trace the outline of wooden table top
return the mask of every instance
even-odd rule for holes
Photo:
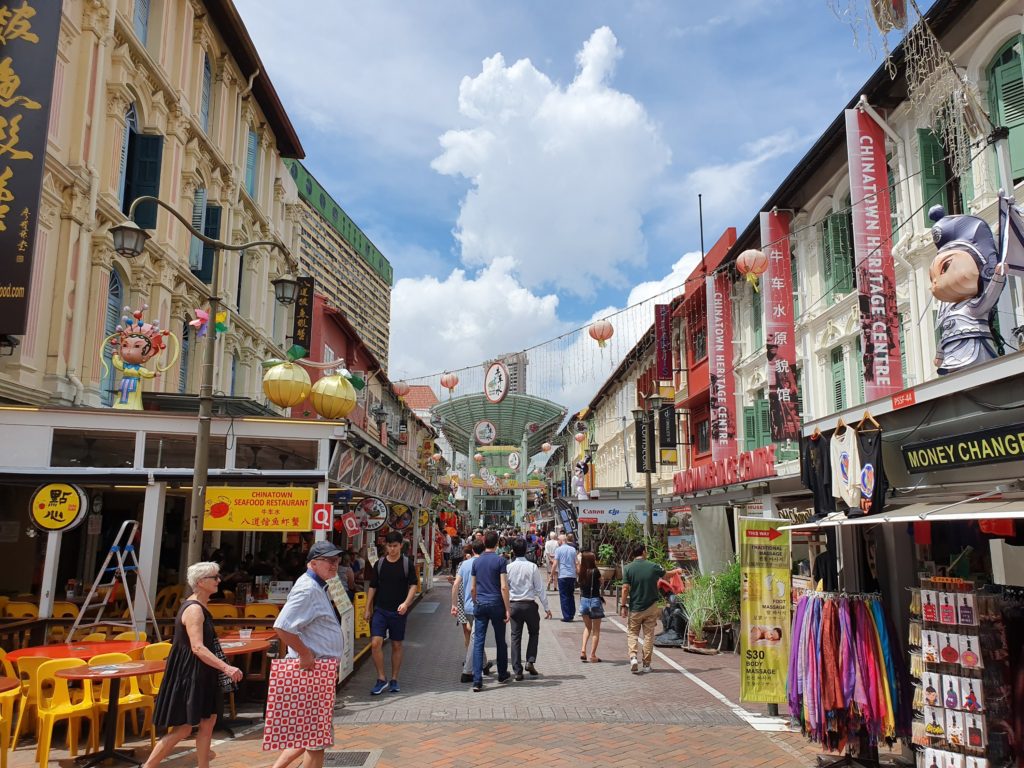
[[[0,693],[5,693],[21,687],[21,682],[19,679],[11,677],[0,676]]]
[[[226,657],[230,657],[250,653],[256,653],[268,650],[270,644],[267,640],[254,638],[249,640],[221,640],[221,647]]]
[[[80,658],[87,661],[97,655],[109,653],[124,653],[129,654],[145,647],[150,643],[143,641],[105,641],[101,642],[80,642],[26,647],[8,653],[7,657],[10,661],[15,662],[22,657],[43,657],[51,659],[74,658]]]
[[[134,677],[140,675],[157,673],[164,670],[165,662],[161,660],[142,660],[100,665],[95,667],[85,665],[56,671],[55,676],[71,680],[97,680]]]
[[[258,629],[252,631],[250,640],[267,640],[276,637],[276,632],[272,629]],[[222,643],[226,641],[237,641],[241,639],[240,635],[238,630],[231,630],[218,637]]]

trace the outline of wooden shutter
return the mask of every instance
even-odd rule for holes
[[[109,277],[107,302],[104,327],[104,339],[114,333],[121,320],[122,309],[124,305],[124,291],[122,282],[119,274],[116,270],[112,270]],[[109,406],[113,404],[114,392],[115,371],[112,364],[113,349],[109,343],[102,348],[102,356],[107,365],[101,379],[100,386],[100,393],[103,404]]]
[[[827,305],[831,305],[834,301],[832,293],[833,279],[833,265],[831,244],[829,234],[829,217],[827,216],[820,223],[820,240],[822,259],[823,290],[825,295]]]
[[[137,129],[137,118],[134,103],[128,107],[125,117],[125,125],[122,138],[119,171],[118,193],[122,211],[127,214],[129,204],[126,193],[129,148],[133,137]]]
[[[126,206],[130,206],[131,202],[142,196],[159,196],[160,187],[163,135],[134,134],[131,138],[128,162],[128,181],[126,185]],[[148,202],[138,205],[134,219],[142,229],[152,229],[156,228],[157,207],[155,203]]]
[[[1024,177],[1024,83],[1020,57],[1014,57],[1011,61],[992,69],[990,90],[995,100],[993,113],[997,116],[997,123],[1010,129],[1009,143],[1011,168],[1015,180]]]
[[[222,208],[220,206],[212,205],[207,205],[203,233],[207,237],[219,240]],[[196,274],[205,284],[210,284],[212,280],[213,262],[217,255],[211,246],[203,244],[202,253],[202,266]]]
[[[770,417],[770,412],[769,401],[764,399],[759,399],[755,401],[758,437],[757,438],[757,447],[761,447],[772,443]]]
[[[755,408],[751,406],[747,406],[743,408],[744,429],[744,451],[751,451],[758,447],[757,420]]]
[[[832,367],[831,365],[833,392],[833,407],[835,412],[844,410],[846,406],[846,390],[845,369],[842,348],[837,348],[832,351],[831,355]]]
[[[763,338],[763,329],[764,325],[763,310],[763,298],[760,290],[763,290],[763,285],[759,290],[753,292],[752,301],[752,313],[751,322],[753,333],[753,344],[755,352],[759,351],[764,345]]]
[[[793,318],[798,318],[801,312],[800,307],[800,288],[798,262],[797,255],[791,251],[791,279],[792,297],[794,308]]]
[[[246,163],[245,182],[246,190],[251,198],[255,198],[257,168],[258,136],[255,131],[249,129],[248,136]]]
[[[136,35],[144,47],[148,41],[148,26],[150,14],[150,0],[135,0],[133,24]]]
[[[863,403],[865,400],[865,372],[862,337],[858,337],[856,343],[857,367],[858,397],[858,403]]]
[[[194,229],[205,234],[206,205],[207,193],[204,187],[195,191],[193,203],[192,219],[191,224]],[[203,265],[203,255],[204,243],[193,235],[190,239],[189,262],[190,270],[194,272],[200,271]]]
[[[200,120],[204,132],[208,132],[209,126],[209,118],[212,82],[212,71],[208,55],[204,54],[203,63],[203,73],[201,97],[200,112]]]
[[[244,310],[243,303],[245,285],[244,274],[245,276],[246,250],[237,252],[237,274],[235,302],[236,308],[240,314],[244,314]],[[324,362],[330,362],[325,360]]]
[[[832,295],[845,294],[854,290],[854,258],[851,234],[851,215],[848,211],[831,214],[828,218],[828,232],[832,266]]]
[[[178,393],[183,394],[187,392],[189,374],[191,338],[191,327],[187,318],[183,324],[181,339],[181,346],[179,360],[179,370]]]
[[[933,223],[929,218],[928,213],[932,206],[941,205],[949,212],[946,183],[947,182],[945,156],[942,146],[930,129],[918,129],[919,146],[921,165],[921,175],[922,197],[924,204],[922,212],[925,229],[929,231]]]
[[[906,336],[904,326],[904,317],[903,313],[899,313],[898,318],[898,337],[900,348],[901,369],[903,377],[902,385],[905,387],[908,386],[909,374],[907,364],[907,359]]]
[[[889,191],[890,203],[890,210],[891,230],[892,234],[891,245],[895,244],[899,238],[898,232],[900,227],[898,204],[898,179],[896,171],[890,164],[893,155],[890,152],[887,156],[887,182]]]

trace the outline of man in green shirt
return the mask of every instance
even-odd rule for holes
[[[633,561],[626,566],[623,573],[623,584],[619,607],[620,614],[627,619],[627,646],[630,658],[630,670],[637,675],[641,670],[638,655],[638,636],[642,627],[644,636],[642,658],[642,672],[651,672],[655,628],[660,613],[657,583],[660,578],[681,573],[680,567],[667,572],[661,566],[646,559],[646,545],[638,542],[633,549]]]

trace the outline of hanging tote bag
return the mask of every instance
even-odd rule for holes
[[[286,658],[272,660],[269,681],[264,736],[262,747],[264,751],[294,748],[313,748],[330,746],[333,742],[333,717],[338,661],[334,659],[317,659],[313,670],[299,670],[299,659]]]

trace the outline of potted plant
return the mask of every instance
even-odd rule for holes
[[[616,549],[611,543],[603,543],[598,547],[597,554],[598,566],[603,586],[609,586],[615,577]]]
[[[704,635],[705,628],[714,621],[715,613],[714,596],[712,591],[710,575],[700,575],[693,579],[687,591],[683,593],[683,605],[687,612],[688,624],[688,644],[696,648],[704,648],[708,645]]]
[[[734,557],[723,570],[712,575],[711,586],[714,597],[715,612],[720,623],[722,638],[727,650],[733,650],[735,646],[735,640],[738,636],[738,625],[740,617],[741,572],[738,558]]]

